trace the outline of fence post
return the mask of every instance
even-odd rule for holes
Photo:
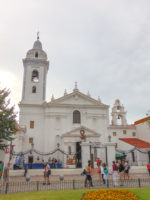
[[[141,181],[139,177],[138,179],[138,184],[140,188],[141,186]]]
[[[75,180],[73,178],[73,189],[75,189]]]
[[[36,186],[37,184],[37,191],[39,191],[39,182],[38,180]]]
[[[8,182],[6,183],[5,194],[9,193],[8,192]]]
[[[107,188],[109,188],[109,179],[107,179]]]

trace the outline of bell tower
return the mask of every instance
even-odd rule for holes
[[[47,59],[47,54],[43,51],[42,47],[42,43],[39,40],[39,36],[37,33],[37,39],[34,43],[33,48],[28,51],[24,60],[23,58],[24,74],[23,83],[22,98],[21,103],[30,104],[41,104],[45,101],[46,91],[46,80],[47,74],[49,67],[49,62]]]
[[[126,112],[124,110],[123,104],[122,106],[119,99],[116,99],[114,105],[112,109],[112,114],[111,112],[112,118],[112,125],[127,125],[126,116]]]

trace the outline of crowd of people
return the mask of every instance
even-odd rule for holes
[[[115,187],[119,186],[119,182],[121,187],[123,185],[123,181],[122,180],[131,178],[130,177],[129,173],[130,169],[130,164],[129,166],[128,161],[122,162],[120,161],[122,160],[113,161],[111,169],[109,169],[107,164],[101,161],[99,157],[97,160],[97,171],[99,178],[99,180],[103,182],[103,184],[107,184],[108,180],[108,174],[112,175],[113,179],[113,183],[114,187]],[[92,176],[93,171],[95,173],[92,169],[91,161],[89,160],[84,169],[81,175],[85,175],[85,181],[84,183],[85,187],[93,187]]]

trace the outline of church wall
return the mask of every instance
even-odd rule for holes
[[[149,153],[142,153],[138,151],[137,152],[137,157],[138,157],[137,161],[139,166],[145,165],[146,166],[149,161],[148,154]],[[150,148],[148,149],[142,148],[144,149],[141,148],[140,150],[143,152],[145,152],[149,150],[150,152]]]
[[[20,125],[26,126],[26,133],[24,133],[24,140],[22,150],[26,150],[31,148],[31,144],[29,142],[29,138],[33,138],[34,148],[40,150],[38,151],[43,151],[44,143],[44,125],[43,127],[44,121],[43,108],[37,107],[29,107],[25,106],[27,107],[20,107],[20,119],[19,121]],[[34,121],[34,128],[30,128],[30,121]]]
[[[53,150],[56,146],[56,136],[59,135],[65,134],[65,133],[74,129],[81,126],[84,126],[93,130],[101,134],[101,140],[105,141],[104,140],[104,136],[103,135],[107,134],[107,130],[108,122],[107,115],[104,113],[107,113],[107,110],[102,109],[88,109],[80,108],[72,106],[73,107],[69,107],[65,106],[67,107],[49,107],[45,109],[45,148],[47,149],[48,147]],[[79,124],[73,124],[73,111],[75,110],[79,110],[81,114],[81,123]],[[48,138],[50,137],[51,139]]]
[[[121,125],[119,130],[119,126],[116,128],[108,128],[108,133],[111,137],[111,141],[115,143],[120,143],[119,137],[120,138],[137,138],[136,131],[135,127],[132,126],[131,128],[127,127],[122,128],[122,127]],[[126,133],[124,133],[124,130],[126,130]],[[133,133],[135,133],[135,136],[133,136]],[[116,132],[116,136],[114,135]]]

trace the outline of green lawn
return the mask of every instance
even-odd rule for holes
[[[84,193],[85,193],[89,190],[71,190],[67,191],[46,191],[36,192],[20,193],[14,194],[0,195],[0,200],[81,200],[82,197]],[[139,199],[144,200],[150,200],[150,188],[133,188],[128,190],[132,191]]]
[[[132,191],[139,199],[144,200],[150,200],[150,188],[133,188],[128,190]]]

